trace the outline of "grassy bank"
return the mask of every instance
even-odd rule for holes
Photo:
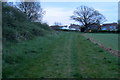
[[[10,46],[5,46],[3,49],[3,78],[117,78],[118,76],[118,72],[119,68],[118,59],[117,57],[107,52],[100,48],[96,45],[85,39],[80,33],[70,32],[60,32],[60,33],[52,35],[35,38],[35,39],[21,43],[14,44],[12,43],[8,45]]]
[[[53,33],[53,30],[45,23],[33,21],[30,20],[26,14],[17,8],[13,6],[11,6],[7,3],[4,3],[3,1],[2,6],[2,23],[3,21],[2,26],[2,36],[3,42],[4,44],[8,42],[19,42],[27,40],[30,40],[36,37],[41,36],[42,36]]]

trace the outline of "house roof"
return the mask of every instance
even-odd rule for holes
[[[100,25],[96,24],[92,24],[88,26],[93,26],[100,27]]]
[[[107,24],[103,24],[102,26],[116,26],[118,24],[116,23],[111,23]]]
[[[60,29],[64,27],[68,27],[67,26],[63,26],[53,25],[55,26],[50,26],[51,28],[56,29]]]
[[[69,28],[74,30],[75,28],[76,30],[80,29],[80,25],[72,24],[70,24]]]

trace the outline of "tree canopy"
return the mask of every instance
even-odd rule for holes
[[[43,16],[45,12],[45,10],[44,12],[42,8],[41,7],[40,2],[17,2],[17,8],[23,12],[28,16],[28,20],[29,19],[32,21],[41,21]]]
[[[75,14],[71,16],[72,19],[79,22],[84,26],[87,28],[88,27],[90,26],[88,25],[95,24],[99,24],[104,22],[105,20],[106,22],[106,18],[100,13],[98,13],[100,12],[92,8],[90,8],[86,6],[81,6],[77,8],[76,9],[73,14]]]

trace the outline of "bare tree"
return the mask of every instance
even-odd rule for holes
[[[58,26],[63,25],[59,22],[55,22],[54,25],[56,26]]]
[[[34,21],[41,21],[43,16],[45,12],[45,10],[44,12],[42,8],[41,7],[40,2],[17,2],[17,8],[23,12],[27,15],[29,20]]]
[[[87,28],[90,26],[88,25],[95,24],[99,24],[107,20],[106,19],[106,18],[96,10],[92,8],[90,8],[86,6],[81,6],[79,7],[74,11],[74,15],[70,17],[72,18],[72,19],[81,23],[83,23],[81,24]]]

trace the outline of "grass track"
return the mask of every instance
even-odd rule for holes
[[[44,37],[40,37],[35,39],[28,42],[21,43],[17,44],[7,47],[3,48],[3,77],[6,78],[51,78],[117,78],[118,76],[118,72],[119,68],[118,59],[117,57],[105,51],[84,38],[80,33],[68,32],[61,32],[57,35],[55,35]]]

